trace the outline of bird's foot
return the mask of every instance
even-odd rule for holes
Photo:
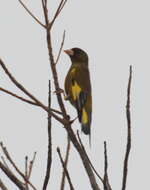
[[[64,90],[60,88],[58,90],[54,91],[55,94],[59,94],[63,93],[64,95]]]

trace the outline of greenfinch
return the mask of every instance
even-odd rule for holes
[[[76,108],[78,116],[79,121],[81,124],[81,128],[84,133],[84,134],[89,135],[91,134],[91,130],[92,110],[92,103],[91,86],[89,70],[88,65],[88,56],[86,52],[81,49],[77,48],[71,48],[73,49],[64,50],[64,51],[70,58],[72,63],[65,80],[65,85],[66,99],[68,99],[72,105]]]

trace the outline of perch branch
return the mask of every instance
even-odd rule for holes
[[[122,187],[122,190],[125,190],[126,188],[127,177],[128,171],[128,164],[129,156],[131,148],[131,120],[130,105],[130,99],[131,89],[132,73],[132,66],[130,66],[129,78],[128,82],[127,93],[127,97],[126,110],[127,126],[127,140],[126,151],[124,160],[123,171]]]
[[[60,150],[57,146],[57,150],[61,163],[65,173],[69,184],[71,190],[74,190],[74,188],[72,184],[71,179],[69,175],[69,173],[66,167],[66,165],[63,160],[61,154]]]
[[[46,33],[47,39],[47,45],[49,56],[50,66],[51,68],[54,81],[55,91],[58,92],[60,89],[58,78],[58,75],[56,70],[56,66],[54,60],[52,45],[51,38],[51,34],[49,29],[48,28],[49,23],[48,16],[48,11],[45,11],[45,9],[43,9],[45,17],[45,23],[47,27]],[[59,106],[63,114],[63,118],[67,120],[68,120],[68,118],[64,104],[62,98],[61,94],[59,93],[56,93],[57,98]]]
[[[56,93],[57,98],[59,106],[63,114],[63,119],[64,119],[69,122],[63,123],[66,130],[73,144],[80,156],[83,163],[84,167],[89,179],[91,186],[94,190],[98,190],[100,189],[97,184],[96,181],[96,180],[91,167],[87,158],[75,135],[71,127],[70,121],[65,108],[64,103],[62,99],[62,97],[60,93]],[[47,40],[47,44],[49,56],[50,66],[52,71],[54,82],[54,84],[56,92],[58,92],[60,89],[56,67],[54,60],[52,45],[51,38],[51,32],[52,24],[50,28],[49,29],[48,11],[47,13],[43,7],[43,9],[45,17],[45,23],[47,28],[46,33]]]

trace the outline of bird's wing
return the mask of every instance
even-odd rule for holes
[[[79,68],[74,68],[74,70],[72,70],[72,86],[71,88],[73,101],[75,102],[75,106],[77,110],[79,119],[80,123],[81,122],[83,110],[85,104],[87,100],[88,95],[90,95],[91,89],[90,79],[89,74],[88,68],[78,67]]]

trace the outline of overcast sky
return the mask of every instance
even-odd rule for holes
[[[149,83],[150,79],[150,28],[149,19],[150,21],[149,0],[128,0],[124,1],[120,0],[96,0],[90,1],[84,0],[68,1],[63,12],[57,20],[52,31],[54,54],[57,55],[64,30],[66,30],[66,36],[64,49],[75,47],[79,47],[83,49],[88,53],[90,62],[89,63],[93,94],[92,150],[89,150],[88,143],[88,139],[83,133],[81,136],[93,163],[101,175],[103,175],[103,141],[106,140],[108,144],[109,174],[113,190],[121,190],[122,170],[125,150],[126,138],[126,116],[125,112],[126,98],[126,92],[129,73],[129,66],[133,65],[133,75],[131,101],[132,121],[132,148],[130,156],[127,190],[136,189],[149,189],[149,168],[150,151],[149,147],[150,139],[150,97],[150,87]],[[15,77],[19,81],[30,91],[44,103],[47,105],[48,80],[52,78],[49,66],[45,32],[43,28],[34,21],[26,12],[22,7],[17,0],[10,1],[6,0],[0,3],[0,57],[6,64]],[[45,171],[47,155],[47,115],[42,109],[26,104],[7,95],[1,92],[0,97],[0,139],[7,147],[17,164],[24,170],[24,158],[27,154],[32,159],[33,152],[37,150],[37,157],[32,175],[32,182],[40,190],[45,175]],[[59,146],[64,154],[66,142],[66,132],[59,123],[53,120],[53,161],[51,181],[49,186],[53,189],[59,189],[62,169],[56,151],[56,147]],[[75,189],[82,189],[91,190],[89,182],[76,150],[72,146],[71,156],[69,162],[69,169]],[[57,67],[61,86],[63,88],[65,76],[70,66],[70,61],[66,54],[62,53]],[[20,95],[23,95],[10,81],[1,68],[0,71],[0,86],[10,90]],[[29,2],[25,0],[24,1],[37,17],[44,22],[41,6],[41,0]],[[67,109],[73,119],[76,115],[74,108],[66,101]],[[57,5],[54,1],[49,1],[50,17],[52,16]],[[16,189],[0,171],[0,176],[10,189]],[[53,107],[58,108],[55,95],[52,94]],[[77,120],[73,126],[74,130],[81,129]],[[66,190],[70,189],[67,185]]]

